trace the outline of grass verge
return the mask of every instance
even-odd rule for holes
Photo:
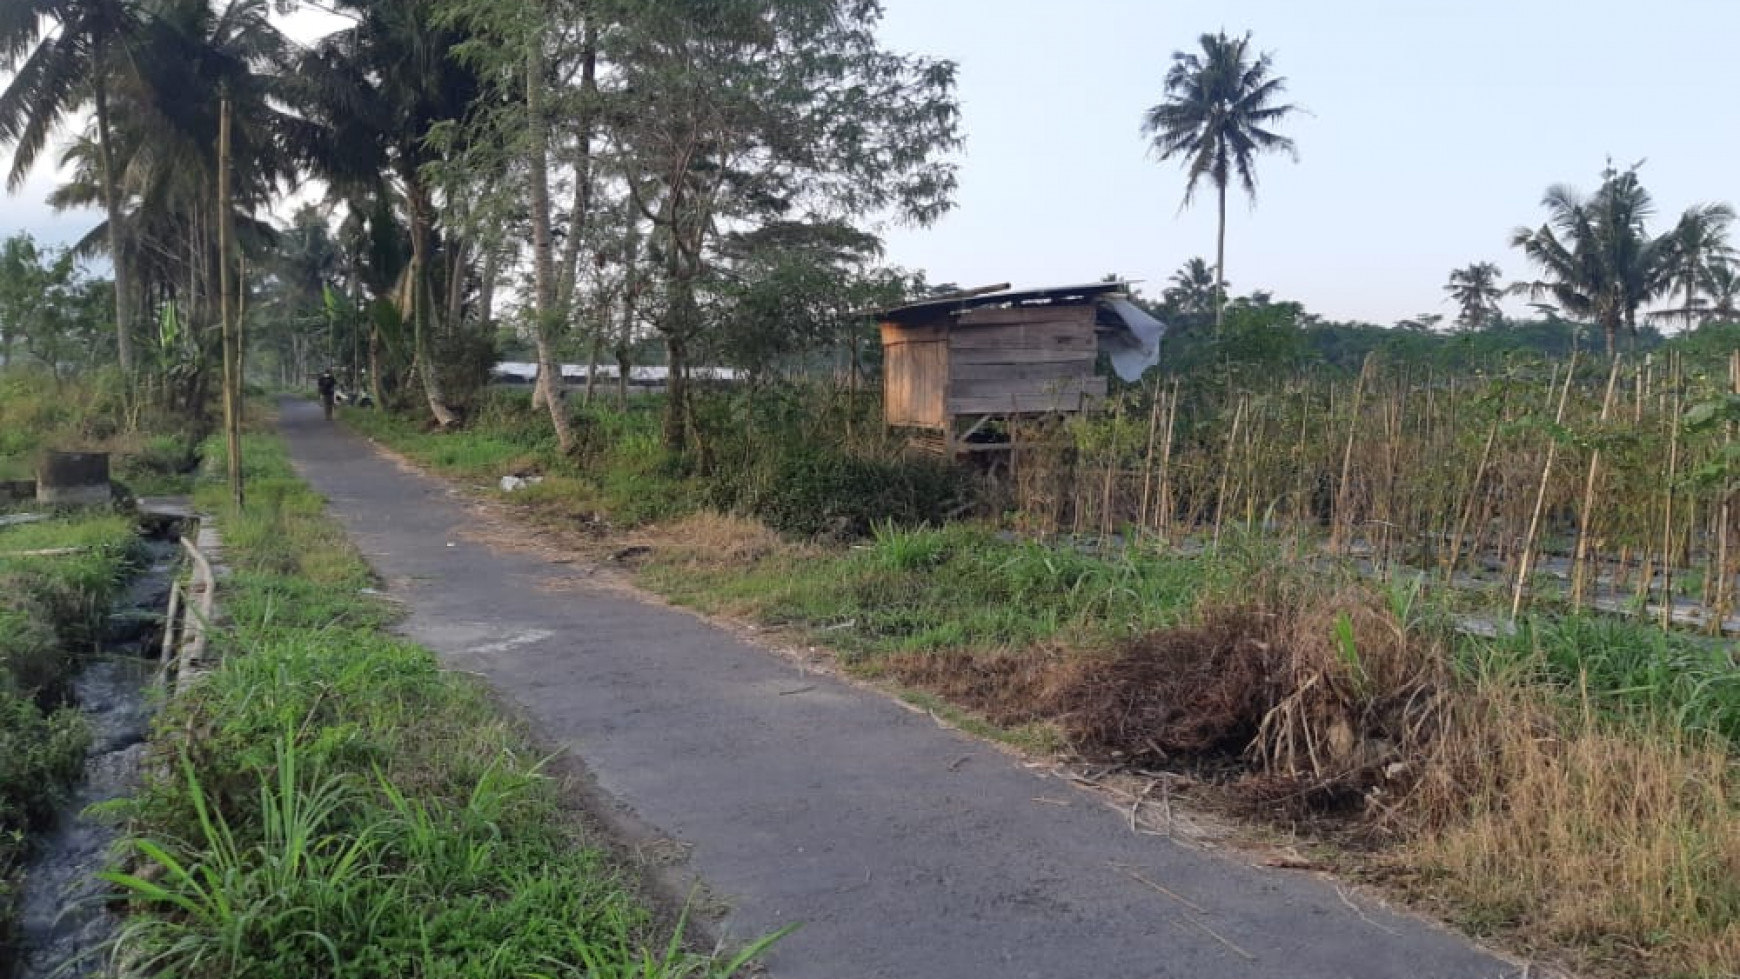
[[[848,546],[783,537],[755,519],[684,508],[603,547],[636,557],[638,581],[682,604],[775,628],[836,651],[853,670],[893,680],[921,703],[947,702],[968,722],[1033,748],[1056,743],[1085,758],[1210,772],[1222,800],[1266,821],[1351,844],[1346,865],[1486,937],[1602,976],[1740,976],[1740,780],[1733,758],[1740,694],[1731,647],[1607,617],[1537,617],[1511,638],[1481,639],[1458,634],[1451,613],[1467,596],[1435,596],[1301,560],[1275,543],[1227,536],[1217,553],[1189,556],[1127,549],[1102,555],[1012,539],[984,527],[874,525],[868,540]],[[530,519],[598,535],[601,528],[642,523],[611,511],[611,472],[585,472],[527,442],[514,468],[551,474],[542,486],[500,497]],[[497,429],[399,438],[387,422],[371,421],[371,433],[438,471],[493,483],[503,459],[464,446],[508,437]]]
[[[190,977],[335,975],[344,977],[727,976],[741,972],[747,954],[730,959],[688,951],[681,923],[661,922],[637,893],[636,880],[563,810],[562,794],[527,735],[474,681],[440,670],[432,654],[385,631],[392,614],[367,594],[370,571],[323,511],[322,501],[292,475],[277,439],[248,437],[249,504],[239,513],[224,505],[222,487],[203,487],[200,502],[220,514],[232,576],[226,584],[222,666],[172,702],[159,720],[158,770],[128,809],[133,825],[132,858],[109,878],[129,896],[130,914],[113,953],[133,969]]]
[[[47,522],[0,528],[0,959],[6,958],[15,938],[16,875],[29,851],[30,834],[51,824],[71,785],[81,775],[89,736],[84,721],[71,700],[71,682],[83,657],[101,638],[115,592],[124,579],[134,556],[135,538],[131,520],[108,512],[64,516]]]

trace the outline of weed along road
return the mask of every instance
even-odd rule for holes
[[[318,405],[287,401],[280,417],[295,461],[409,611],[404,629],[455,668],[480,674],[590,770],[602,798],[665,843],[645,848],[706,887],[706,905],[727,909],[722,931],[740,941],[801,922],[766,960],[780,979],[960,979],[1026,977],[1287,977],[1291,979],[1455,979],[1517,975],[1520,970],[1431,925],[1389,913],[1307,874],[1256,868],[1170,839],[1132,833],[1121,815],[1090,796],[881,696],[814,673],[683,613],[584,583],[582,570],[528,554],[492,550],[463,536],[468,510],[445,483],[406,471],[370,450],[369,443],[323,421]]]

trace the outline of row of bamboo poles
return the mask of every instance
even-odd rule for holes
[[[1717,629],[1734,612],[1736,563],[1734,490],[1740,479],[1732,422],[1690,427],[1683,422],[1691,406],[1740,398],[1740,350],[1721,370],[1700,370],[1677,354],[1525,365],[1489,375],[1455,376],[1368,361],[1355,378],[1303,373],[1269,390],[1252,390],[1195,379],[1168,379],[1119,395],[1103,414],[1027,422],[1011,467],[1016,506],[1039,531],[1090,536],[1138,535],[1165,543],[1215,546],[1229,530],[1287,537],[1372,565],[1380,574],[1405,566],[1432,571],[1448,581],[1501,587],[1513,617],[1545,593],[1576,606],[1624,604],[1668,623],[1678,616]]]

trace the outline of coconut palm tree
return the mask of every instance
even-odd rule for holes
[[[1704,268],[1700,287],[1710,300],[1705,312],[1705,322],[1732,323],[1740,322],[1740,266],[1732,261],[1720,261],[1708,265]]]
[[[1192,257],[1171,276],[1162,297],[1172,314],[1180,319],[1199,323],[1212,317],[1215,310],[1217,296],[1216,277],[1204,258]]]
[[[129,50],[131,73],[112,95],[117,110],[109,154],[116,162],[133,265],[141,295],[172,295],[183,303],[182,313],[196,328],[203,321],[192,312],[215,291],[217,146],[221,95],[228,92],[233,107],[234,215],[240,238],[254,255],[272,237],[268,226],[254,217],[293,175],[282,146],[286,130],[299,124],[272,106],[276,79],[288,59],[285,40],[269,21],[267,0],[142,0],[142,25]],[[72,179],[49,196],[56,207],[86,206],[101,197],[102,158],[92,140],[78,140],[70,146],[62,161],[72,169]],[[97,248],[109,229],[101,224],[77,247],[88,255]]]
[[[1671,235],[1653,239],[1647,232],[1647,220],[1653,213],[1653,200],[1638,180],[1636,165],[1622,172],[1610,166],[1603,172],[1603,185],[1587,198],[1564,184],[1549,188],[1542,200],[1549,219],[1537,229],[1518,228],[1510,242],[1545,274],[1542,279],[1514,284],[1511,290],[1533,298],[1552,297],[1569,316],[1591,319],[1602,327],[1609,356],[1615,354],[1617,335],[1623,327],[1635,335],[1637,309],[1664,294],[1670,283],[1671,258],[1674,252]]]
[[[1141,133],[1150,138],[1151,150],[1159,160],[1182,159],[1188,178],[1183,204],[1189,206],[1200,181],[1206,177],[1216,190],[1218,207],[1215,321],[1218,330],[1224,320],[1226,203],[1228,187],[1235,179],[1254,202],[1256,187],[1255,157],[1264,152],[1283,152],[1297,157],[1296,143],[1273,129],[1297,109],[1281,102],[1287,80],[1274,74],[1271,54],[1251,51],[1251,34],[1232,39],[1223,32],[1200,36],[1201,53],[1176,51],[1164,82],[1164,100],[1145,111]]]
[[[314,126],[295,141],[299,158],[348,198],[393,195],[404,208],[412,250],[404,284],[402,308],[412,327],[417,370],[433,419],[444,428],[458,421],[443,392],[430,335],[440,306],[434,302],[431,270],[440,235],[436,196],[427,168],[444,157],[432,135],[462,119],[483,90],[478,74],[454,54],[464,35],[434,23],[432,6],[422,0],[336,0],[332,8],[350,18],[352,25],[329,36],[300,60],[290,87],[290,100]]]
[[[1491,322],[1500,316],[1499,302],[1505,291],[1499,283],[1503,273],[1493,262],[1477,262],[1451,272],[1444,290],[1459,308],[1457,323],[1465,329],[1474,330]]]
[[[1682,317],[1686,328],[1690,329],[1706,310],[1696,299],[1711,266],[1728,264],[1736,255],[1728,240],[1728,232],[1735,218],[1734,208],[1724,203],[1694,205],[1686,210],[1673,230],[1666,235],[1671,254],[1666,257],[1669,290],[1684,295],[1684,305],[1677,309],[1663,310],[1651,315],[1661,319]]]
[[[6,0],[0,4],[0,73],[11,73],[11,80],[0,94],[0,146],[10,145],[14,154],[7,187],[15,192],[38,160],[52,133],[67,119],[92,108],[101,168],[102,202],[107,215],[108,250],[113,259],[117,355],[123,370],[132,370],[131,315],[132,297],[117,167],[113,152],[110,96],[115,82],[128,70],[127,50],[139,35],[143,22],[134,0]]]

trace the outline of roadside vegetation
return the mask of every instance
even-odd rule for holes
[[[1641,603],[1572,602],[1569,569],[1588,470],[1588,445],[1567,437],[1548,467],[1540,407],[1564,394],[1565,374],[1528,351],[1506,355],[1513,368],[1428,394],[1429,362],[1318,367],[1268,402],[1224,384],[1193,393],[1184,378],[1125,392],[1122,409],[1055,427],[1054,443],[1016,458],[1014,478],[956,472],[945,513],[916,511],[881,491],[937,464],[886,439],[868,403],[828,389],[786,389],[780,397],[810,405],[778,415],[790,429],[721,424],[715,444],[853,457],[887,482],[785,479],[781,498],[799,499],[812,519],[793,525],[759,497],[728,492],[766,464],[757,454],[672,457],[658,451],[656,405],[576,405],[570,416],[580,449],[566,456],[528,415],[525,394],[496,395],[463,432],[440,433],[381,412],[348,412],[345,421],[423,465],[458,479],[599,559],[627,561],[641,584],[685,604],[837,652],[842,665],[1013,743],[1105,764],[1187,774],[1202,802],[1337,845],[1340,870],[1391,887],[1481,935],[1600,974],[1721,976],[1740,966],[1740,788],[1732,761],[1740,728],[1740,680],[1730,642],[1685,625],[1669,629]],[[1462,522],[1505,540],[1505,497],[1521,485],[1530,511],[1545,467],[1556,536],[1532,550],[1564,556],[1564,578],[1534,577],[1515,619],[1505,563],[1469,535],[1458,556],[1418,543]],[[1662,487],[1634,442],[1630,454],[1609,449],[1598,506],[1617,523],[1631,485],[1660,520]],[[1660,416],[1660,446],[1675,440],[1680,461],[1721,457],[1722,435]],[[1260,439],[1298,440],[1300,416],[1253,422],[1290,400],[1316,407],[1318,437],[1268,447]],[[1717,499],[1680,481],[1678,508],[1694,540]],[[1145,441],[1176,410],[1179,438],[1165,470]],[[696,418],[753,416],[742,394],[708,397]],[[1653,363],[1686,363],[1685,376],[1710,376],[1691,338]],[[1575,374],[1570,401],[1602,397],[1611,370]],[[1614,530],[1583,559],[1619,564]],[[1562,431],[1597,422],[1598,405],[1564,416]],[[1437,513],[1414,526],[1369,516]],[[509,493],[496,486],[503,474],[535,478]],[[1385,459],[1433,459],[1430,475]],[[1262,435],[1228,436],[1235,414]],[[1707,396],[1689,384],[1676,397],[1686,405]],[[1643,404],[1646,419],[1667,400],[1658,392]],[[1450,340],[1437,355],[1464,356]]]
[[[135,564],[137,552],[134,523],[126,516],[107,509],[80,513],[42,513],[46,520],[0,526],[0,960],[10,959],[14,934],[17,875],[30,852],[31,835],[51,825],[72,784],[82,773],[89,734],[72,698],[72,678],[104,638],[112,602]],[[41,446],[82,447],[90,438],[81,425],[101,430],[108,424],[100,412],[81,409],[80,402],[94,395],[83,385],[55,382],[43,376],[12,371],[0,374],[0,469],[7,479],[30,479]],[[39,510],[28,500],[0,504],[0,519]]]
[[[1002,420],[974,434],[1020,447],[973,469],[914,455],[879,419],[876,309],[959,290],[884,264],[876,227],[931,224],[952,207],[962,129],[953,62],[881,48],[878,4],[791,0],[501,4],[462,0],[334,0],[335,33],[293,44],[262,0],[11,0],[0,22],[0,135],[16,187],[50,154],[52,133],[75,128],[55,206],[102,208],[104,224],[64,252],[18,234],[0,246],[0,357],[36,370],[0,377],[0,478],[23,476],[42,447],[111,448],[135,493],[186,486],[194,464],[231,461],[229,496],[202,485],[235,549],[224,665],[166,714],[161,772],[131,811],[139,831],[124,956],[180,974],[405,974],[731,970],[668,945],[595,848],[580,845],[530,747],[475,689],[387,634],[364,568],[268,439],[208,449],[220,389],[236,440],[246,379],[297,388],[324,368],[379,407],[348,422],[425,464],[481,486],[549,528],[565,529],[680,602],[776,627],[838,651],[844,663],[1025,741],[1109,765],[1180,770],[1229,807],[1348,846],[1349,862],[1477,931],[1608,974],[1707,977],[1740,974],[1740,696],[1730,634],[1740,600],[1740,273],[1725,203],[1696,204],[1662,225],[1640,168],[1605,167],[1591,192],[1554,184],[1510,241],[1527,271],[1514,281],[1485,259],[1448,272],[1453,319],[1427,312],[1388,325],[1326,322],[1299,303],[1227,283],[1225,203],[1272,153],[1294,154],[1286,78],[1249,35],[1210,34],[1174,55],[1140,127],[1158,161],[1182,164],[1186,194],[1212,187],[1221,216],[1213,261],[1192,259],[1146,305],[1171,326],[1162,366],[1088,416]],[[55,557],[0,569],[21,582],[0,713],[25,745],[0,824],[0,865],[70,768],[80,736],[55,697],[65,648],[110,566]],[[0,540],[107,549],[105,528],[0,529]],[[537,362],[531,396],[491,391],[512,360]],[[328,198],[269,221],[290,187],[318,187]],[[584,390],[566,391],[562,362],[585,363]],[[1529,319],[1504,316],[1506,295],[1534,300]],[[79,264],[102,254],[112,280]]]
[[[245,446],[250,501],[241,512],[228,506],[225,486],[203,483],[199,501],[218,515],[225,539],[224,625],[214,642],[222,664],[171,700],[158,720],[154,772],[138,798],[124,807],[134,834],[125,868],[107,875],[128,898],[128,916],[112,954],[131,968],[181,976],[283,975],[398,976],[732,976],[750,955],[729,958],[693,952],[683,922],[650,911],[635,874],[579,823],[547,758],[475,681],[440,670],[431,653],[385,631],[395,612],[372,594],[372,575],[315,495],[292,475],[277,439],[250,436]]]

